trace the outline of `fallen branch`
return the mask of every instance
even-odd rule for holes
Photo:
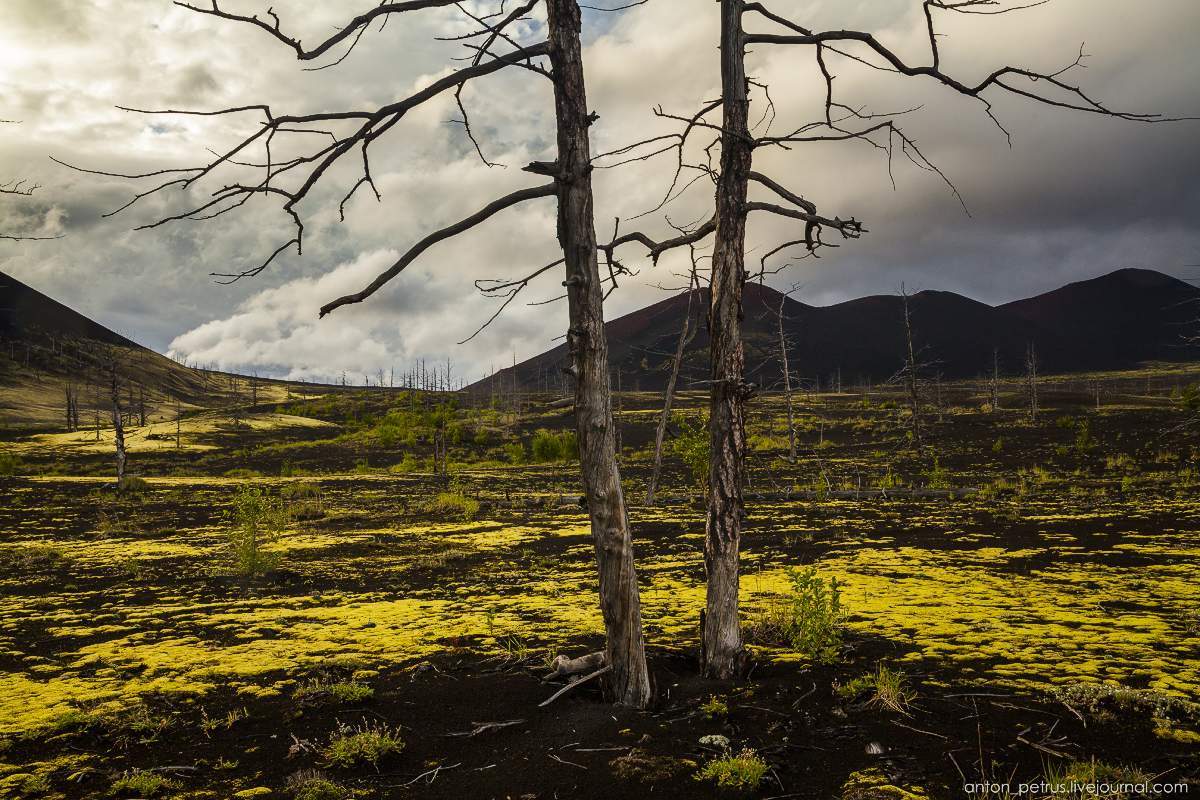
[[[612,670],[612,665],[607,665],[583,677],[566,685],[546,700],[539,704],[539,707],[545,707],[552,703],[563,695],[585,683]]]
[[[476,727],[470,731],[456,732],[446,734],[446,736],[471,738],[486,732],[506,728],[524,723],[527,720],[521,719],[509,720],[511,721],[481,723],[477,722],[472,722]]]

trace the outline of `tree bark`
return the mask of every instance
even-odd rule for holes
[[[744,61],[744,41],[741,23],[745,0],[721,0],[721,65],[723,108],[721,168],[716,195],[718,221],[712,260],[711,293],[709,314],[711,391],[710,396],[710,455],[705,548],[706,586],[706,611],[702,628],[702,670],[709,677],[726,678],[734,676],[741,660],[742,646],[738,615],[740,530],[744,511],[742,492],[744,473],[744,406],[750,391],[743,380],[744,362],[741,331],[746,205],[752,150],[748,121],[749,107]]]
[[[698,290],[696,283],[696,274],[693,270],[689,283],[687,308],[673,360],[672,367],[665,392],[664,403],[656,431],[654,460],[650,479],[648,483],[646,502],[649,506],[655,505],[655,497],[661,472],[663,444],[667,425],[669,420],[679,373],[685,350],[694,334],[690,332],[691,315],[694,299]]]
[[[597,255],[592,196],[589,131],[593,119],[587,108],[580,39],[580,10],[575,0],[547,0],[546,5],[557,123],[558,165],[558,235],[565,258],[569,319],[567,338],[570,367],[575,380],[575,409],[583,488],[587,501],[599,573],[601,609],[606,631],[606,663],[613,668],[607,675],[609,688],[616,703],[641,708],[652,698],[643,642],[639,593],[634,567],[630,526],[616,459],[608,354],[603,317],[603,299]]]

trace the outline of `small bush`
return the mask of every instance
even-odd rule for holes
[[[118,486],[118,491],[125,494],[143,494],[150,490],[150,485],[145,479],[135,476],[124,476]]]
[[[70,559],[63,550],[56,546],[39,544],[19,544],[0,551],[0,564],[32,571],[44,572],[65,567],[70,563]]]
[[[935,457],[932,469],[926,475],[928,488],[933,489],[947,489],[951,488],[951,474],[949,469],[941,465],[939,457]]]
[[[0,477],[12,477],[17,475],[22,465],[21,459],[14,453],[8,451],[0,452]]]
[[[700,706],[700,709],[708,719],[721,719],[727,716],[729,712],[728,706],[725,700],[716,696],[711,696],[705,703]]]
[[[280,559],[280,554],[265,552],[262,548],[276,539],[283,525],[283,513],[278,502],[262,491],[244,485],[234,497],[232,509],[226,515],[234,524],[227,536],[234,565],[239,574],[250,576],[259,575],[276,567]]]
[[[238,479],[245,479],[262,477],[262,473],[257,470],[246,468],[233,468],[225,472],[226,477]]]
[[[303,770],[288,777],[285,788],[294,800],[346,800],[352,796],[352,791],[333,781],[325,774],[316,770]]]
[[[456,515],[465,521],[473,520],[480,510],[480,502],[473,498],[468,497],[461,492],[452,491],[439,493],[429,505],[428,510],[432,513],[438,513]]]
[[[542,429],[535,432],[530,448],[532,460],[539,463],[571,461],[578,459],[578,443],[575,431],[568,431],[554,432]]]
[[[671,451],[682,460],[695,485],[702,491],[707,487],[710,458],[710,438],[707,421],[699,415],[690,417],[677,417],[675,421],[680,431],[671,440]]]
[[[113,783],[110,791],[112,795],[142,798],[157,797],[168,791],[178,788],[178,784],[156,773],[137,770],[124,774]]]
[[[286,485],[281,491],[281,496],[290,500],[295,500],[319,498],[321,494],[319,487],[313,483],[307,482],[297,482]]]
[[[768,768],[767,763],[752,749],[746,748],[737,754],[727,751],[722,756],[712,759],[695,774],[695,779],[703,781],[713,781],[720,787],[739,789],[754,789],[760,784]]]
[[[340,725],[331,737],[329,744],[324,750],[324,755],[329,764],[339,767],[349,767],[367,762],[375,767],[382,758],[400,752],[405,746],[397,731],[390,728],[384,723],[376,724],[364,723],[358,726]]]
[[[527,457],[526,451],[522,442],[512,442],[504,445],[504,451],[506,459],[513,464],[521,464],[525,462]]]
[[[840,584],[835,577],[826,580],[818,575],[815,566],[800,570],[790,569],[788,575],[792,585],[791,595],[768,609],[750,625],[750,638],[763,642],[785,642],[797,652],[817,663],[832,663],[837,660],[842,642],[842,627],[845,612],[842,606]]]
[[[353,704],[365,702],[373,698],[374,692],[372,688],[365,684],[353,681],[347,682],[324,682],[317,679],[299,687],[294,693],[294,697],[299,700],[319,699],[328,698],[344,704]]]
[[[281,490],[281,496],[289,501],[287,512],[291,520],[304,521],[323,518],[326,514],[320,488],[314,484],[306,482],[291,483]]]
[[[854,701],[870,692],[866,705],[883,708],[902,714],[907,714],[908,707],[916,695],[908,686],[905,674],[899,670],[893,670],[881,663],[875,672],[861,675],[848,682],[837,687],[836,692],[842,698]]]

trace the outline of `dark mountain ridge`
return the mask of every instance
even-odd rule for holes
[[[928,375],[960,380],[990,373],[994,351],[1004,375],[1022,373],[1027,346],[1034,344],[1041,372],[1063,373],[1132,368],[1151,361],[1180,362],[1200,360],[1200,347],[1185,341],[1190,329],[1200,328],[1200,288],[1157,271],[1126,268],[1089,280],[1075,282],[1037,296],[993,306],[951,292],[927,290],[910,295],[909,303],[915,343]],[[759,283],[745,286],[743,335],[747,379],[770,388],[781,382],[777,312],[782,301],[784,330],[793,380],[807,386],[855,385],[888,381],[904,364],[903,299],[898,295],[873,295],[826,306],[807,305]],[[658,390],[664,387],[688,302],[686,291],[607,322],[612,370],[624,389]],[[492,386],[512,387],[514,381],[527,390],[558,388],[566,351],[563,344],[475,384],[471,389],[488,392]],[[706,289],[692,306],[697,333],[687,349],[681,375],[683,386],[707,379]]]

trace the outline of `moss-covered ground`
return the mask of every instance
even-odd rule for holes
[[[658,702],[651,712],[612,711],[591,687],[539,708],[557,686],[539,682],[551,656],[595,650],[602,633],[588,519],[576,502],[576,466],[547,435],[570,427],[570,412],[552,399],[453,401],[374,391],[196,416],[182,426],[177,448],[174,423],[132,432],[131,467],[146,483],[119,493],[111,487],[103,433],[45,434],[8,443],[19,462],[0,493],[0,797],[573,797],[712,796],[721,790],[694,777],[722,748],[700,737],[725,735],[734,753],[751,747],[769,764],[761,796],[958,797],[965,782],[1038,778],[1089,760],[1170,780],[1197,780],[1200,748],[1200,440],[1165,389],[1139,392],[1142,376],[1116,377],[1101,406],[1069,384],[1047,386],[1039,420],[1029,421],[1014,386],[997,413],[970,386],[945,387],[941,404],[927,408],[925,447],[912,448],[899,398],[879,391],[798,397],[798,458],[790,462],[781,397],[757,398],[750,419],[749,515],[743,541],[742,603],[748,631],[788,602],[789,570],[807,564],[840,583],[845,610],[843,644],[833,664],[814,664],[780,640],[751,636],[754,668],[739,682],[710,683],[696,676],[695,649],[703,597],[703,514],[684,464],[670,454],[657,508],[642,504],[657,398],[645,393],[622,398],[623,458]],[[262,574],[243,574],[229,555],[232,500],[247,485],[278,502],[283,524],[262,546],[276,557]],[[882,664],[902,672],[915,697],[900,714],[836,689]],[[380,735],[403,742],[374,761],[350,765],[332,754]],[[449,475],[433,474],[432,439],[443,434],[450,444]],[[704,407],[698,394],[680,399],[685,416]]]

